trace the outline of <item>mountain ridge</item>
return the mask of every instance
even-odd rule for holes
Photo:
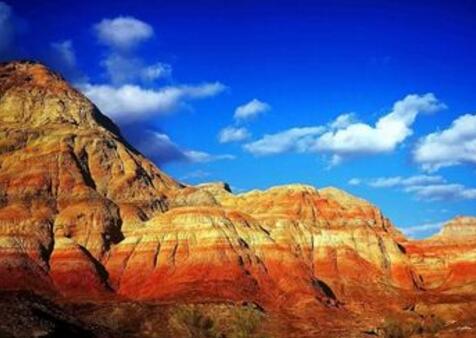
[[[62,78],[38,63],[15,62],[0,64],[0,290],[28,290],[69,301],[96,299],[175,302],[252,302],[269,311],[319,322],[318,314],[338,313],[352,317],[365,313],[370,323],[377,323],[383,314],[399,311],[420,300],[429,292],[433,295],[471,293],[476,282],[476,241],[468,243],[455,242],[464,224],[475,225],[474,218],[455,219],[438,238],[414,242],[406,238],[377,207],[365,200],[333,187],[319,188],[301,184],[292,184],[233,194],[228,184],[217,182],[192,186],[182,184],[166,174],[124,141],[118,128],[87,99]]]

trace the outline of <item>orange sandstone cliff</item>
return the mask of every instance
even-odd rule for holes
[[[308,314],[317,311],[346,311],[355,314],[405,308],[426,292],[465,293],[474,294],[476,286],[476,218],[457,218],[446,225],[440,234],[424,241],[408,241],[373,204],[334,188],[319,188],[296,184],[233,195],[226,184],[216,183],[187,186],[169,177],[124,140],[117,127],[80,93],[41,64],[25,62],[13,62],[0,65],[0,290],[30,290],[53,297],[69,299],[121,299],[167,301],[214,301],[253,302],[269,310]]]

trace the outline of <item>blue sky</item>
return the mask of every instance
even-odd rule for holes
[[[0,59],[31,58],[43,61],[62,73],[118,123],[126,136],[168,173],[189,183],[220,180],[229,182],[236,192],[295,182],[312,184],[318,187],[335,186],[374,202],[398,226],[412,236],[423,237],[437,231],[443,221],[460,214],[476,215],[476,95],[476,3],[468,1],[358,1],[292,1],[241,1],[234,4],[224,1],[30,1],[14,0],[0,3]]]

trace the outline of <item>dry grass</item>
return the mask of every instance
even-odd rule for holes
[[[386,318],[382,324],[379,328],[379,330],[384,338],[405,338],[410,337],[414,335],[435,334],[441,330],[445,327],[445,322],[440,318],[433,315],[428,317],[416,319],[410,319],[404,320],[393,318]]]
[[[77,316],[86,321],[106,328],[113,332],[115,338],[228,338],[271,338],[262,334],[262,325],[266,318],[265,314],[253,305],[209,304],[153,305],[155,304],[124,303],[120,304],[112,304],[75,311]]]

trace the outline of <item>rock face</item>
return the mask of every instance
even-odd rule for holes
[[[459,292],[474,294],[476,291],[476,217],[456,217],[445,224],[440,232],[427,240],[409,242],[405,246],[416,270],[420,274],[424,287],[429,290],[451,293]]]
[[[14,63],[0,65],[0,288],[30,286],[34,288],[54,291],[58,281],[68,279],[63,273],[71,274],[69,269],[58,263],[68,255],[79,263],[73,265],[88,270],[98,264],[113,245],[123,239],[128,227],[167,209],[167,193],[181,187],[178,183],[160,171],[122,139],[116,126],[82,95],[71,87],[60,77],[39,64]],[[96,276],[99,280],[108,276]],[[71,249],[65,254],[65,247]]]
[[[427,288],[446,290],[467,286],[475,282],[475,240],[475,219],[460,218],[448,224],[440,235],[426,241],[416,242],[407,241],[374,205],[335,188],[318,189],[304,185],[288,185],[234,195],[227,184],[217,183],[185,186],[166,175],[128,144],[121,136],[118,128],[87,99],[58,76],[39,64],[19,62],[0,65],[0,290],[25,289],[70,299],[99,297],[164,300],[255,302],[268,309],[308,313],[327,308],[361,311],[370,307],[376,309],[400,307]]]

